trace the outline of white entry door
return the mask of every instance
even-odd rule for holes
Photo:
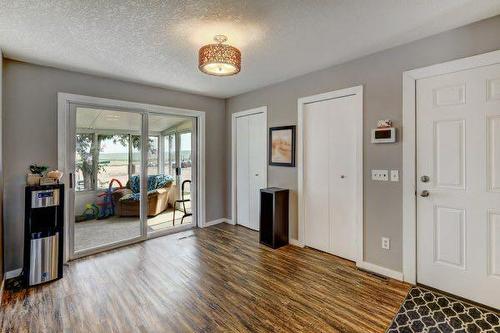
[[[303,118],[303,157],[305,245],[351,260],[356,260],[356,201],[357,171],[356,158],[357,136],[359,123],[356,96],[349,96],[316,102],[304,105]]]
[[[436,288],[500,309],[500,64],[438,76],[417,81],[417,273],[417,282]]]
[[[267,140],[266,115],[262,112],[241,116],[236,118],[236,178],[237,224],[250,228],[254,230],[259,230],[260,196],[260,189],[265,188],[267,183],[266,174],[267,162],[266,148]]]

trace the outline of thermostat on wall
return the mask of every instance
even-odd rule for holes
[[[392,143],[396,142],[396,128],[392,127],[388,127],[384,128],[377,128],[372,130],[372,138],[371,142],[374,143]]]

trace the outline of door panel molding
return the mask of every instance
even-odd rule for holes
[[[499,145],[500,137],[500,116],[496,115],[497,116],[488,116],[487,119],[487,183],[488,181],[487,187],[489,191],[496,192],[500,192],[500,143]]]
[[[495,101],[500,100],[500,78],[494,78],[496,79],[491,79],[487,81],[487,101]]]
[[[466,132],[466,123],[465,119],[459,119],[455,120],[439,120],[434,122],[433,139],[434,151],[433,155],[434,161],[433,181],[435,188],[462,190],[466,190],[466,176],[465,178],[466,158],[465,140]],[[453,140],[447,139],[451,136]]]
[[[403,148],[403,172],[402,176],[403,190],[403,280],[413,284],[417,282],[417,228],[416,177],[416,104],[417,99],[416,90],[417,80],[496,64],[500,64],[500,50],[483,54],[451,61],[404,72],[402,76],[403,80],[403,134],[402,138]],[[496,81],[492,80],[489,85],[487,99],[491,100],[495,99],[498,95],[495,85]],[[456,101],[460,101],[459,97]]]
[[[433,90],[433,106],[436,108],[447,106],[453,106],[467,103],[466,102],[466,84],[461,84],[457,85],[443,87],[439,88]]]
[[[466,264],[465,260],[466,256],[466,234],[465,230],[466,226],[466,213],[465,209],[440,206],[434,206],[434,222],[433,224],[434,230],[433,251],[434,263],[449,265],[464,270],[466,269]],[[446,244],[446,242],[450,243],[451,240],[452,244]]]
[[[488,213],[488,231],[490,236],[488,239],[488,257],[487,255],[488,263],[488,274],[500,279],[500,211],[494,210],[490,210]]]

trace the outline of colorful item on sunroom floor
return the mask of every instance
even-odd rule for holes
[[[110,182],[107,190],[97,196],[96,204],[99,208],[99,213],[97,219],[104,219],[115,215],[114,207],[115,209],[114,204],[112,198],[112,194],[115,190],[112,186],[115,181],[118,185],[118,189],[123,187],[120,181],[116,179],[112,179]]]
[[[87,204],[86,203],[84,212],[82,214],[75,217],[75,221],[78,222],[84,222],[82,221],[92,220],[97,218],[99,214],[99,209],[96,205],[92,203],[93,204]]]

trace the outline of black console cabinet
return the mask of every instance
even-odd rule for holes
[[[260,224],[260,242],[275,249],[288,244],[289,205],[289,190],[273,187],[260,190],[261,195]]]

